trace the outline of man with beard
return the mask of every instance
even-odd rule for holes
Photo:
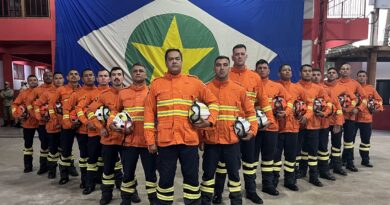
[[[46,129],[49,143],[48,166],[48,179],[52,179],[56,177],[56,172],[57,162],[59,158],[59,154],[58,149],[60,141],[61,125],[59,121],[57,116],[55,117],[49,117],[56,114],[54,109],[49,109],[47,115],[42,116],[40,112],[36,112],[35,115],[36,119],[43,120],[47,121],[46,125]],[[54,78],[53,83],[54,87],[51,87],[48,91],[41,94],[39,99],[34,102],[34,110],[40,110],[43,106],[47,106],[52,98],[55,98],[56,92],[59,87],[63,86],[64,80],[62,73],[58,72],[54,72]]]
[[[29,87],[25,90],[19,93],[18,97],[14,101],[12,105],[12,113],[14,118],[22,122],[23,131],[24,147],[23,151],[24,157],[24,173],[28,173],[33,171],[33,167],[32,163],[33,159],[33,140],[35,132],[39,125],[39,123],[35,116],[29,114],[29,110],[33,109],[31,98],[28,97],[32,92],[38,85],[38,78],[34,75],[29,75],[27,80]],[[41,140],[41,144],[43,143]]]

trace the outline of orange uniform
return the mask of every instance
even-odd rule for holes
[[[31,105],[33,106],[34,103],[43,93],[52,91],[56,87],[52,84],[48,84],[44,83],[33,90],[31,94],[30,93],[29,98],[31,98]],[[37,106],[34,110],[34,112],[30,112],[30,114],[31,114],[35,117],[39,115],[40,115],[40,108],[38,107]],[[39,117],[39,119],[37,118],[39,121],[39,125],[45,125],[47,122]]]
[[[297,83],[302,87],[305,92],[306,96],[309,101],[309,102],[313,103],[316,98],[322,98],[327,103],[326,110],[322,113],[326,116],[329,115],[332,104],[330,103],[330,99],[327,94],[325,90],[320,86],[315,84],[315,83],[303,81],[304,80],[301,80]],[[307,121],[305,128],[309,130],[313,130],[320,129],[321,127],[321,117],[317,116],[313,114],[313,116],[309,119]],[[312,110],[313,108],[312,106],[308,106],[308,110]]]
[[[344,119],[343,110],[338,99],[338,96],[346,94],[346,95],[350,96],[351,100],[351,101],[356,102],[356,96],[348,90],[345,86],[346,85],[339,84],[336,80],[332,82],[324,81],[324,87],[325,89],[329,94],[332,100],[332,104],[337,107],[336,108],[336,113],[333,113],[333,115],[329,117],[329,125],[343,125],[344,123]],[[348,109],[347,107],[347,111],[351,111],[356,106],[352,105]]]
[[[39,97],[34,103],[35,116],[37,120],[41,120],[41,116],[40,112],[37,112],[37,110],[39,111],[42,106],[47,105],[48,105],[51,99],[55,97],[57,89],[57,88],[53,86],[54,87],[50,87],[46,92],[42,93]],[[61,131],[61,125],[58,119],[59,118],[50,118],[48,122],[46,124],[46,131],[49,133],[57,133]],[[54,112],[56,111],[52,110],[48,110],[49,114],[55,114]]]
[[[119,94],[119,90],[113,87],[111,87],[111,88],[103,90],[99,95],[89,107],[87,110],[88,114],[88,118],[94,125],[99,131],[105,127],[96,117],[94,114],[97,109],[101,106],[103,106],[103,105],[108,107],[110,111],[113,110],[119,110],[117,99]],[[103,137],[102,135],[101,140],[101,144],[106,145],[122,145],[123,140],[125,135],[121,132],[114,131],[109,128],[109,126],[112,122],[115,116],[111,113],[107,121],[107,127],[109,134],[110,135]]]
[[[73,93],[77,91],[80,87],[81,86],[77,86],[75,89],[71,84],[68,84],[57,88],[57,91],[54,97],[50,99],[48,106],[50,116],[51,120],[52,118],[63,119],[68,119],[69,117],[69,115],[62,115],[64,116],[58,115],[59,114],[53,112],[55,109],[55,103],[57,102],[61,102],[62,106],[62,107],[66,104],[67,104],[69,99],[72,94]],[[64,128],[63,122],[61,119],[60,122],[63,128]]]
[[[245,117],[251,124],[249,132],[256,136],[258,125],[256,115],[253,104],[250,100],[246,95],[246,90],[236,82],[229,80],[222,82],[216,79],[211,82],[207,84],[207,88],[218,98],[219,110],[218,116],[215,127],[206,130],[204,133],[203,139],[206,144],[234,144],[240,141],[234,132],[233,127],[235,121],[237,117]]]
[[[19,106],[23,106],[25,109],[29,110],[29,113],[35,113],[31,110],[33,110],[33,108],[31,100],[33,98],[29,98],[28,95],[32,93],[33,89],[34,88],[29,88],[25,90],[20,92],[17,98],[13,101],[12,108],[12,113],[14,118],[18,118],[23,114],[19,108]],[[22,127],[25,128],[37,128],[39,124],[39,122],[35,117],[35,116],[30,114],[28,118],[27,119],[22,121]]]
[[[157,145],[163,147],[182,144],[189,145],[199,145],[199,137],[196,131],[190,123],[188,117],[189,110],[193,102],[197,100],[204,103],[209,106],[211,115],[209,116],[208,121],[215,125],[218,114],[218,106],[216,97],[207,88],[196,76],[182,74],[174,75],[167,73],[162,77],[158,78],[153,81],[150,87],[150,90],[145,103],[145,120],[144,125],[145,137],[147,145],[152,145],[157,143]],[[154,130],[156,120],[157,124],[158,138],[156,135]]]
[[[363,100],[357,108],[361,111],[363,110],[365,105],[367,101],[366,95],[363,88],[362,87],[357,81],[350,78],[342,78],[337,82],[341,85],[344,85],[348,89],[350,93],[354,93],[352,94],[358,93]],[[344,113],[344,118],[347,120],[356,120],[356,115],[351,113]],[[355,106],[357,102],[356,101],[351,99],[352,101],[352,105]]]
[[[254,104],[256,108],[260,108],[266,115],[268,119],[269,123],[269,126],[273,126],[271,125],[275,123],[275,120],[273,114],[272,109],[268,101],[268,98],[264,95],[263,94],[263,87],[261,78],[259,77],[257,73],[247,68],[242,69],[234,67],[232,67],[230,72],[229,75],[229,79],[238,82],[246,89],[247,95]]]
[[[132,133],[125,136],[124,146],[129,147],[129,146],[136,147],[147,147],[144,135],[144,110],[145,100],[147,96],[149,90],[146,85],[136,86],[137,85],[132,85],[124,89],[119,92],[118,101],[118,105],[116,106],[120,110],[111,110],[112,114],[115,115],[120,111],[124,110],[130,114],[133,124],[133,129]]]
[[[263,93],[268,99],[269,104],[272,104],[273,99],[278,96],[282,98],[286,101],[287,105],[285,109],[286,114],[285,118],[289,118],[292,114],[293,104],[293,102],[291,98],[288,94],[283,86],[267,78],[268,79],[262,79],[262,86],[264,90]],[[279,120],[275,120],[275,123],[274,123],[266,128],[266,131],[270,131],[277,132],[279,129]]]
[[[304,102],[307,106],[312,108],[312,102],[310,102],[307,98],[303,88],[300,85],[292,83],[291,81],[279,81],[279,82],[290,96],[292,103],[296,100],[300,100]],[[293,113],[289,115],[282,119],[279,119],[279,132],[282,133],[290,132],[295,133],[299,132],[300,124],[298,120]],[[309,120],[313,116],[313,112],[312,109],[307,109],[307,110],[304,116]]]
[[[368,84],[363,84],[362,86],[368,99],[372,98],[377,101],[379,102],[379,111],[383,111],[383,101],[381,97],[377,92],[374,87]],[[368,109],[367,104],[368,103],[361,103],[364,104],[364,105],[361,111],[357,114],[357,119],[356,117],[357,122],[370,123],[372,122],[372,115]]]
[[[72,125],[71,119],[70,118],[70,113],[71,111],[76,110],[76,105],[82,100],[86,98],[87,93],[92,92],[96,90],[96,86],[83,86],[75,92],[74,91],[68,99],[67,104],[63,104],[63,115],[64,113],[63,122],[63,128],[66,129],[71,129]],[[86,124],[81,123],[80,127],[78,127],[77,132],[78,133],[83,134],[87,134],[87,131]],[[82,114],[80,112],[76,114],[78,115]],[[69,116],[69,117],[65,117],[65,116]]]
[[[88,121],[87,115],[88,113],[84,112],[87,110],[94,100],[98,98],[99,94],[103,91],[110,88],[108,87],[110,86],[99,86],[96,88],[95,86],[94,89],[89,91],[86,93],[85,94],[85,98],[81,98],[76,107],[76,111],[78,118],[83,125],[87,125]],[[91,128],[87,130],[89,138],[90,137],[92,137],[100,135],[99,134],[96,128]]]

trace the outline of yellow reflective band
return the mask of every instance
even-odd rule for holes
[[[263,107],[262,110],[263,112],[267,112],[272,110],[272,107],[270,106],[265,106],[267,107]]]
[[[235,121],[236,119],[237,118],[233,115],[218,115],[217,120],[222,121]]]
[[[307,162],[308,158],[307,156],[303,156],[302,155],[301,160],[306,160]]]
[[[101,167],[105,166],[104,165],[104,163],[102,162],[97,162],[97,165]]]
[[[240,192],[241,190],[241,186],[237,187],[229,187],[228,186],[229,192]]]
[[[360,143],[360,146],[370,147],[370,144]]]
[[[308,163],[309,166],[317,166],[318,162],[317,164],[317,161],[311,162],[310,160]]]
[[[144,116],[131,116],[131,119],[134,121],[144,121]]]
[[[351,142],[345,142],[344,140],[344,145],[353,145],[355,143]]]
[[[293,104],[291,103],[287,103],[287,106],[291,108],[293,108]]]
[[[273,167],[273,171],[278,172],[282,171],[281,170],[281,167]]]
[[[309,110],[313,110],[313,106],[307,106],[308,111]]]
[[[341,149],[339,149],[334,147],[330,148],[333,150],[331,151],[341,152]]]
[[[327,104],[328,107],[332,108],[333,104],[329,102]]]
[[[282,166],[282,162],[280,161],[276,162],[275,161],[273,165],[276,166]]]
[[[219,111],[239,111],[239,109],[235,106],[229,106],[223,105],[219,105]]]
[[[227,166],[226,165],[225,163],[219,162],[218,161],[218,166],[223,167]]]
[[[166,188],[168,189],[159,188],[161,187],[157,186],[157,191],[161,193],[167,193],[174,192],[174,187]]]
[[[200,184],[207,186],[210,186],[215,184],[215,180],[214,179],[210,179],[212,180],[204,181]]]
[[[217,168],[216,171],[216,173],[225,174],[228,172],[226,171],[228,170],[224,169]],[[244,172],[245,174],[245,169]]]
[[[28,110],[33,109],[33,106],[32,105],[28,105],[27,108]]]
[[[144,128],[146,129],[150,128],[148,129],[154,129],[154,123],[144,123]]]
[[[268,98],[268,102],[272,102],[273,100],[273,98]]]
[[[12,112],[13,114],[16,110],[16,108],[12,108]]]
[[[87,168],[87,164],[79,164],[79,167],[82,168]]]
[[[38,113],[40,112],[40,109],[38,108],[34,110],[37,114]]]
[[[246,119],[250,122],[255,121],[257,121],[257,117],[255,116],[251,116]]]
[[[140,106],[136,107],[127,107],[126,106],[125,111],[130,113],[133,112],[143,112],[144,111],[144,107],[143,106]]]
[[[296,158],[296,162],[297,161],[301,160],[301,156],[297,156]]]
[[[71,163],[69,162],[63,162],[61,159],[58,163],[63,166],[67,166],[67,167],[71,166]]]
[[[256,170],[243,170],[243,174],[251,175],[256,174]],[[272,169],[272,168],[271,167],[271,169]]]
[[[285,171],[290,172],[291,172],[291,173],[295,171],[295,170],[296,169],[285,166],[284,169]]]
[[[243,161],[243,163],[242,161],[243,166],[250,168],[253,168],[257,166],[257,164],[255,163],[248,163]]]
[[[115,180],[106,180],[102,179],[102,184],[107,185],[114,185],[115,184]]]
[[[66,115],[63,115],[63,119],[69,119],[69,115],[68,114],[64,114]]]
[[[85,114],[84,113],[83,111],[79,111],[78,113],[77,111],[77,116],[79,117]]]
[[[250,97],[256,97],[257,93],[256,92],[246,91],[246,95]]]
[[[165,196],[161,194],[157,193],[157,198],[164,201],[173,201],[174,197],[175,196]]]
[[[157,117],[161,117],[174,116],[179,116],[188,117],[188,111],[182,110],[168,110],[164,111],[158,111],[157,113]]]
[[[317,156],[310,156],[309,154],[308,159],[311,160],[317,160]]]
[[[259,164],[258,160],[257,162],[252,163],[256,166],[260,165]]]
[[[355,107],[357,103],[353,100],[351,102],[352,106],[354,106]]]
[[[89,164],[88,162],[87,166],[88,168],[92,168],[97,167],[97,163]]]
[[[181,104],[182,105],[186,105],[190,106],[192,105],[192,101],[190,100],[183,99],[179,98],[175,98],[175,99],[166,100],[158,101],[157,103],[157,107],[164,106],[173,105],[177,105]]]
[[[105,175],[103,172],[103,179],[110,179],[114,178],[114,174],[109,175]]]
[[[93,117],[94,117],[94,113],[93,112],[90,112],[90,114],[89,112],[87,116],[89,120],[90,119]]]
[[[301,154],[304,155],[308,155],[308,152],[301,151]]]
[[[270,168],[266,167],[262,167],[261,170],[263,172],[272,172],[273,170],[273,169],[271,166]]]
[[[339,115],[343,115],[343,114],[342,110],[337,110],[336,114]]]
[[[49,112],[49,114],[55,114],[55,111],[52,109],[50,109]]]
[[[72,156],[66,157],[60,156],[61,160],[71,160],[72,158]]]
[[[264,165],[273,165],[274,161],[272,160],[270,161],[261,161],[261,164]]]
[[[194,194],[184,193],[183,196],[183,198],[192,199],[198,199],[202,196],[201,195],[200,193],[196,194]]]
[[[201,187],[197,186],[192,186],[188,184],[183,184],[183,189],[187,189],[195,192],[199,191],[199,188]]]
[[[341,156],[341,153],[332,153],[331,155],[335,157],[337,157]]]
[[[317,151],[318,154],[323,155],[328,155],[330,153],[327,152]]]
[[[215,104],[211,104],[208,106],[210,110],[214,110],[219,111],[219,106]]]
[[[359,150],[364,151],[369,151],[370,149],[371,148],[367,148],[359,147]]]
[[[129,193],[135,193],[135,188],[131,188],[121,187],[121,191],[123,191]]]
[[[136,184],[136,180],[132,180],[134,181],[126,182],[127,183],[122,182],[122,186],[125,187],[130,187]]]
[[[146,186],[151,187],[157,187],[157,183],[153,182],[146,181]]]
[[[318,157],[318,160],[325,161],[329,160],[329,156],[325,156],[327,157]]]
[[[235,181],[230,180],[228,181],[229,185],[234,186],[234,187],[241,186],[240,180],[239,182],[235,182]]]
[[[48,157],[48,161],[51,162],[57,162],[58,160],[58,158],[52,158]]]
[[[292,166],[291,167],[295,166],[295,162],[284,161],[284,164],[288,166]]]
[[[156,192],[156,188],[148,188],[147,190],[146,188],[147,194],[155,193]]]
[[[200,189],[200,191],[208,193],[214,193],[214,188],[207,187],[201,186]]]

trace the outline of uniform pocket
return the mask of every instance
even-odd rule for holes
[[[158,134],[158,141],[161,142],[169,142],[171,141],[173,137],[172,128],[173,128],[172,123],[163,123],[159,122],[157,126]]]

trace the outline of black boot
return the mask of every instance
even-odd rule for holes
[[[253,202],[253,203],[258,204],[263,204],[263,201],[259,195],[255,192],[247,192],[246,194],[246,198]]]
[[[60,173],[60,179],[59,184],[62,185],[63,185],[69,182],[69,167],[61,165],[59,165]]]
[[[289,172],[285,171],[284,174],[284,187],[285,187],[293,191],[298,191],[299,189],[296,184],[295,173],[296,172]]]
[[[87,170],[86,177],[86,186],[84,190],[83,189],[83,194],[86,195],[90,194],[91,193],[95,190],[96,182],[95,183],[97,172],[98,171],[93,171]]]
[[[272,172],[262,172],[262,191],[271,195],[275,196],[279,195],[279,193],[274,186],[274,182],[273,177],[274,179],[274,173]]]
[[[346,168],[347,169],[353,172],[358,172],[358,170],[355,166],[353,161],[352,160],[348,160],[350,161],[347,161]]]
[[[140,203],[141,201],[140,197],[139,197],[137,189],[136,189],[134,193],[132,194],[131,198],[131,202],[136,203]]]
[[[331,181],[335,181],[336,179],[329,171],[327,172],[321,172],[320,174],[320,178],[326,179]]]
[[[47,158],[48,157],[40,157],[39,161],[40,163],[40,167],[37,173],[39,175],[41,175],[47,172],[48,172],[47,161],[48,163]]]
[[[78,174],[76,167],[74,165],[74,160],[71,160],[71,166],[69,168],[69,175],[75,177],[79,176],[79,172]]]
[[[49,161],[51,162],[48,162],[48,177],[49,179],[53,179],[56,178],[56,171],[57,163],[53,161]]]
[[[213,195],[212,197],[212,193],[205,192],[201,192],[201,204],[204,205],[210,205],[212,201]]]
[[[374,166],[368,161],[370,160],[362,160],[361,165],[365,166],[366,167],[372,168]]]
[[[214,194],[213,198],[212,199],[212,203],[215,204],[221,204],[222,202],[222,195],[220,194]]]
[[[102,184],[103,167],[99,166],[98,165],[98,170],[96,174],[95,181],[96,184]]]
[[[274,175],[273,178],[273,184],[275,188],[277,188],[279,181],[280,176],[279,172],[274,171],[273,174]]]
[[[33,160],[32,155],[24,155],[24,173],[28,173],[33,171],[32,167],[33,168],[32,162]]]
[[[82,167],[80,168],[81,176],[81,180],[80,187],[81,189],[85,189],[86,188],[86,184],[87,178],[86,180],[87,176],[87,169],[86,167]]]
[[[312,166],[310,170],[309,183],[310,183],[314,185],[315,186],[319,187],[323,187],[322,181],[321,183],[318,178],[318,173],[316,169],[318,167],[313,168],[315,167],[312,168]]]
[[[238,192],[232,192],[229,194],[229,198],[231,203],[231,205],[242,205],[242,195],[240,191]]]
[[[102,197],[100,201],[100,205],[105,205],[110,203],[112,199],[113,185],[107,185],[103,184],[101,185]],[[131,204],[131,201],[130,202]]]

